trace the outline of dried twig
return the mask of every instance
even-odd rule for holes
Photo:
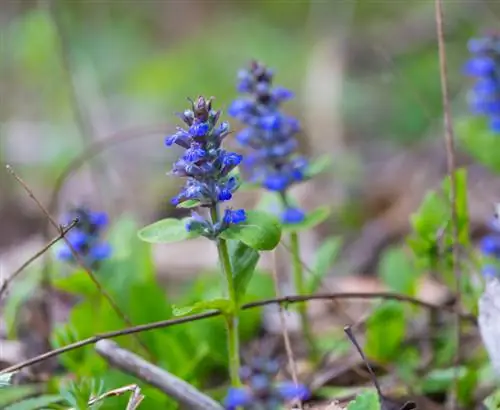
[[[88,338],[48,352],[7,368],[0,371],[1,374],[12,372],[32,365],[69,351],[98,342],[99,340],[110,339],[121,336],[152,330],[158,329],[214,317],[221,315],[221,311],[215,311],[204,313],[196,314],[184,317],[160,321],[141,325],[124,329],[98,334]],[[241,306],[242,310],[250,309],[275,304],[287,304],[305,302],[311,300],[359,299],[375,299],[396,300],[401,302],[408,303],[428,309],[439,311],[446,311],[452,313],[456,313],[452,307],[436,305],[413,298],[405,295],[388,292],[366,293],[351,292],[340,293],[288,296],[252,302]],[[476,319],[472,314],[459,313],[461,319],[476,324]]]
[[[208,396],[202,393],[188,383],[166,371],[146,361],[137,355],[118,346],[115,342],[107,340],[101,340],[95,346],[97,353],[112,365],[129,374],[159,389],[180,403],[193,410],[221,410],[224,408]]]
[[[60,228],[60,234],[52,240],[36,253],[27,260],[15,271],[11,275],[5,279],[0,288],[0,301],[2,296],[7,289],[9,284],[28,266],[42,255],[51,247],[60,240],[78,223],[78,219],[74,219],[68,226]]]
[[[88,403],[89,407],[97,403],[106,399],[106,398],[120,396],[126,393],[130,392],[131,394],[130,398],[128,402],[126,410],[133,410],[137,409],[139,405],[145,397],[141,393],[139,386],[135,384],[120,387],[109,391],[89,400]],[[74,408],[71,408],[67,410],[78,410]]]
[[[285,317],[285,312],[282,304],[279,304],[278,306],[285,348],[292,378],[292,380],[297,387],[298,383],[297,369],[293,351],[291,344]],[[272,275],[274,284],[275,292],[275,296],[279,298],[281,296],[279,286],[278,276],[277,271],[278,267],[277,260],[277,252],[275,249],[273,252],[273,264]],[[298,403],[300,409],[303,409],[300,399]]]
[[[453,245],[452,254],[452,266],[455,279],[456,304],[458,312],[461,305],[461,273],[458,262],[459,258],[458,248],[459,236],[458,220],[456,198],[457,187],[456,187],[455,164],[454,133],[453,128],[447,80],[447,65],[443,23],[443,9],[442,0],[435,0],[435,15],[438,47],[443,110],[444,114],[444,125],[447,159],[447,165],[450,182],[450,193]],[[455,376],[455,392],[457,392],[458,386],[458,367],[460,360],[461,330],[461,321],[458,315],[456,317],[456,333],[457,343],[454,361],[455,368],[457,369]],[[458,408],[458,403],[456,397],[451,408]]]
[[[18,176],[10,165],[6,165],[6,170],[15,178],[37,205],[47,218],[51,225],[57,229],[70,250],[77,263],[81,266],[104,298],[106,299],[113,309],[122,319],[128,326],[133,326],[131,322],[114,301],[108,292],[104,289],[99,281],[74,248],[69,240],[63,235],[63,231],[61,227],[42,204],[23,180]],[[145,344],[141,341],[139,337],[135,337],[149,357],[153,359],[153,355]]]

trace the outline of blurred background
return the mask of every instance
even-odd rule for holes
[[[1,47],[0,162],[11,164],[56,217],[70,205],[85,202],[116,215],[131,214],[143,224],[164,216],[181,215],[168,204],[179,183],[165,175],[177,151],[164,148],[163,138],[179,124],[174,114],[188,106],[187,97],[216,96],[215,105],[224,111],[236,94],[236,72],[252,58],[260,59],[276,71],[275,83],[294,90],[297,96],[286,108],[303,122],[302,149],[314,158],[326,154],[334,164],[321,178],[297,188],[297,198],[306,208],[326,203],[334,210],[331,219],[306,241],[304,253],[326,234],[345,234],[347,246],[344,253],[351,273],[374,272],[373,261],[384,246],[407,233],[409,215],[417,208],[424,192],[439,183],[446,170],[442,134],[442,115],[433,1],[350,0],[227,1],[37,1],[7,0],[0,3]],[[10,271],[44,242],[40,236],[45,217],[8,173],[0,171],[0,261],[3,271]],[[497,24],[500,8],[497,1],[445,0],[446,30],[449,79],[455,117],[464,112],[467,81],[460,68],[467,58],[467,39]],[[177,272],[185,262],[171,258],[179,249],[158,251],[159,266]],[[195,263],[195,267],[216,262],[208,249]],[[238,200],[251,206],[256,200],[254,194],[240,193]],[[485,205],[478,214],[478,219],[490,210],[491,203],[481,200]]]

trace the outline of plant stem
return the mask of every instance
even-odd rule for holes
[[[307,293],[305,287],[302,262],[300,256],[300,249],[298,233],[293,231],[290,235],[290,251],[292,258],[293,278],[295,289],[298,295],[304,295]],[[309,347],[309,358],[313,364],[317,364],[319,361],[320,355],[315,342],[307,315],[307,305],[303,303],[298,303],[298,309],[301,321],[301,325],[304,337]],[[285,192],[281,192],[280,196],[282,203],[285,208],[289,206],[288,199]]]
[[[239,373],[240,368],[239,335],[239,324],[238,317],[240,311],[235,288],[233,271],[230,259],[227,242],[221,238],[217,238],[217,245],[219,260],[226,280],[228,297],[232,304],[233,310],[230,314],[225,315],[227,334],[229,362],[229,370],[232,387],[240,387],[241,383]],[[217,206],[213,206],[210,211],[213,224],[219,221],[219,214]]]
[[[296,291],[298,295],[305,295],[306,292],[305,287],[303,274],[302,263],[300,257],[300,253],[298,233],[293,231],[290,235],[290,247],[292,256],[293,276]],[[307,305],[304,303],[298,303],[298,309],[301,320],[302,331],[309,347],[309,357],[313,364],[319,363],[319,353],[315,343],[310,324],[307,315]]]

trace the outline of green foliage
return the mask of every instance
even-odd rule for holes
[[[415,296],[417,290],[418,280],[421,276],[421,272],[414,265],[402,248],[392,248],[385,252],[380,263],[380,275],[384,283],[393,291],[411,296]]]
[[[173,306],[172,310],[174,316],[184,316],[192,314],[200,313],[208,311],[219,310],[224,314],[229,314],[233,311],[234,307],[229,299],[217,298],[218,299],[206,300],[198,302],[193,305],[186,307],[178,308]]]
[[[37,397],[23,400],[20,402],[7,406],[4,410],[34,410],[45,409],[49,406],[62,401],[62,397],[59,395],[42,395]]]
[[[277,218],[270,214],[265,212],[254,210],[245,212],[248,214],[246,220],[242,223],[236,225],[232,225],[226,230],[221,233],[221,238],[231,240],[238,240],[254,249],[267,251],[272,250],[278,245],[281,238],[281,226]]]
[[[179,242],[199,236],[196,232],[191,232],[187,231],[186,226],[187,218],[183,219],[167,218],[153,223],[143,228],[138,232],[139,238],[146,242],[153,243],[170,243]]]
[[[283,231],[288,232],[297,232],[309,230],[317,226],[323,222],[329,217],[330,213],[330,209],[326,206],[322,206],[313,211],[305,216],[304,220],[298,223],[290,224],[283,224]]]
[[[486,118],[482,117],[467,117],[456,122],[457,135],[460,142],[469,153],[478,161],[496,173],[500,172],[500,159],[498,155],[500,148],[500,141],[497,134],[491,131]]]
[[[469,222],[467,200],[467,175],[465,169],[460,169],[455,172],[456,186],[456,205],[458,225],[458,232],[459,244],[453,244],[451,217],[451,207],[449,199],[450,189],[449,177],[446,178],[442,185],[442,192],[431,191],[427,193],[418,211],[412,215],[410,220],[413,231],[412,235],[408,238],[408,243],[423,268],[435,268],[438,264],[445,269],[450,269],[451,257],[450,246],[469,247]]]
[[[341,238],[337,237],[332,237],[325,240],[320,246],[315,255],[315,259],[312,268],[312,275],[308,276],[306,285],[307,293],[311,294],[317,291],[321,284],[322,279],[327,275],[339,252],[342,244]]]
[[[76,410],[86,410],[90,408],[90,410],[96,410],[104,405],[102,400],[90,406],[87,405],[91,398],[99,396],[104,393],[104,383],[103,379],[98,382],[94,379],[83,379],[76,382],[72,380],[61,385],[60,390],[60,394],[69,405]]]
[[[33,395],[40,391],[39,386],[33,385],[22,385],[18,386],[3,386],[0,389],[0,408],[4,409],[10,404],[22,401],[24,397],[25,398]]]
[[[484,405],[486,406],[487,410],[499,410],[500,408],[500,389],[499,389],[497,390],[496,390],[484,400]]]
[[[260,257],[259,253],[252,248],[239,241],[229,241],[229,245],[230,259],[233,270],[236,294],[239,300],[243,298],[254,272]]]
[[[367,321],[366,334],[365,352],[368,357],[383,363],[387,363],[396,359],[400,351],[401,344],[404,338],[406,330],[406,321],[404,307],[402,304],[396,301],[388,301],[383,303],[377,308],[376,308]]]
[[[370,390],[365,392],[358,395],[355,400],[354,400],[348,404],[347,410],[380,410],[381,406],[379,398],[377,392],[374,390]]]

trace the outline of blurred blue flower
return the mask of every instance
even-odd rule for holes
[[[97,268],[100,262],[110,257],[112,253],[112,249],[109,243],[102,241],[101,237],[104,229],[108,223],[108,217],[106,213],[102,212],[95,212],[83,207],[78,207],[68,212],[63,219],[63,224],[67,225],[77,218],[78,222],[68,233],[66,237],[74,250],[88,267],[93,268]],[[76,261],[68,244],[63,243],[57,251],[57,256],[60,260],[76,264]]]
[[[486,258],[486,263],[481,270],[484,277],[496,277],[500,272],[500,230],[499,217],[495,216],[488,224],[492,232],[484,236],[479,242],[479,249]]]
[[[245,386],[240,388],[230,388],[224,401],[224,405],[227,410],[233,410],[240,407],[246,410],[277,410],[283,407],[284,403],[296,400],[306,401],[310,396],[310,392],[306,385],[300,384],[295,385],[292,381],[276,382],[273,381],[279,371],[279,363],[276,361],[258,357],[253,359],[250,365],[241,367],[240,375]]]
[[[218,211],[218,203],[231,200],[234,192],[238,189],[239,180],[230,173],[242,162],[243,157],[239,154],[227,151],[222,148],[222,142],[229,133],[229,125],[226,121],[219,124],[220,111],[213,110],[211,100],[200,96],[192,105],[191,109],[179,115],[183,122],[187,125],[187,129],[178,127],[177,132],[165,139],[166,146],[178,145],[186,150],[173,166],[170,174],[187,179],[183,188],[170,202],[178,207],[187,201],[196,201],[198,206]],[[195,231],[204,236],[213,239],[231,224],[241,223],[246,219],[244,210],[233,211],[227,210],[222,221],[211,221],[198,214],[193,214],[186,226],[187,231]]]
[[[236,140],[251,152],[244,160],[242,165],[249,176],[249,180],[258,183],[267,190],[278,192],[285,198],[288,190],[291,186],[305,180],[305,171],[308,165],[307,160],[297,152],[298,144],[295,135],[300,131],[300,125],[297,119],[289,116],[281,111],[281,103],[294,97],[293,92],[283,87],[272,87],[273,72],[261,63],[252,61],[248,69],[242,70],[238,73],[238,91],[245,95],[232,102],[227,112],[247,126],[236,134]],[[287,210],[281,218],[289,223],[300,222],[299,218],[287,217]]]
[[[489,122],[489,126],[492,131],[496,133],[500,133],[500,38],[497,34],[480,38],[474,38],[469,41],[468,48],[472,56],[464,65],[464,73],[469,76],[476,78],[476,82],[469,92],[468,99],[470,108],[473,114],[486,116]]]

